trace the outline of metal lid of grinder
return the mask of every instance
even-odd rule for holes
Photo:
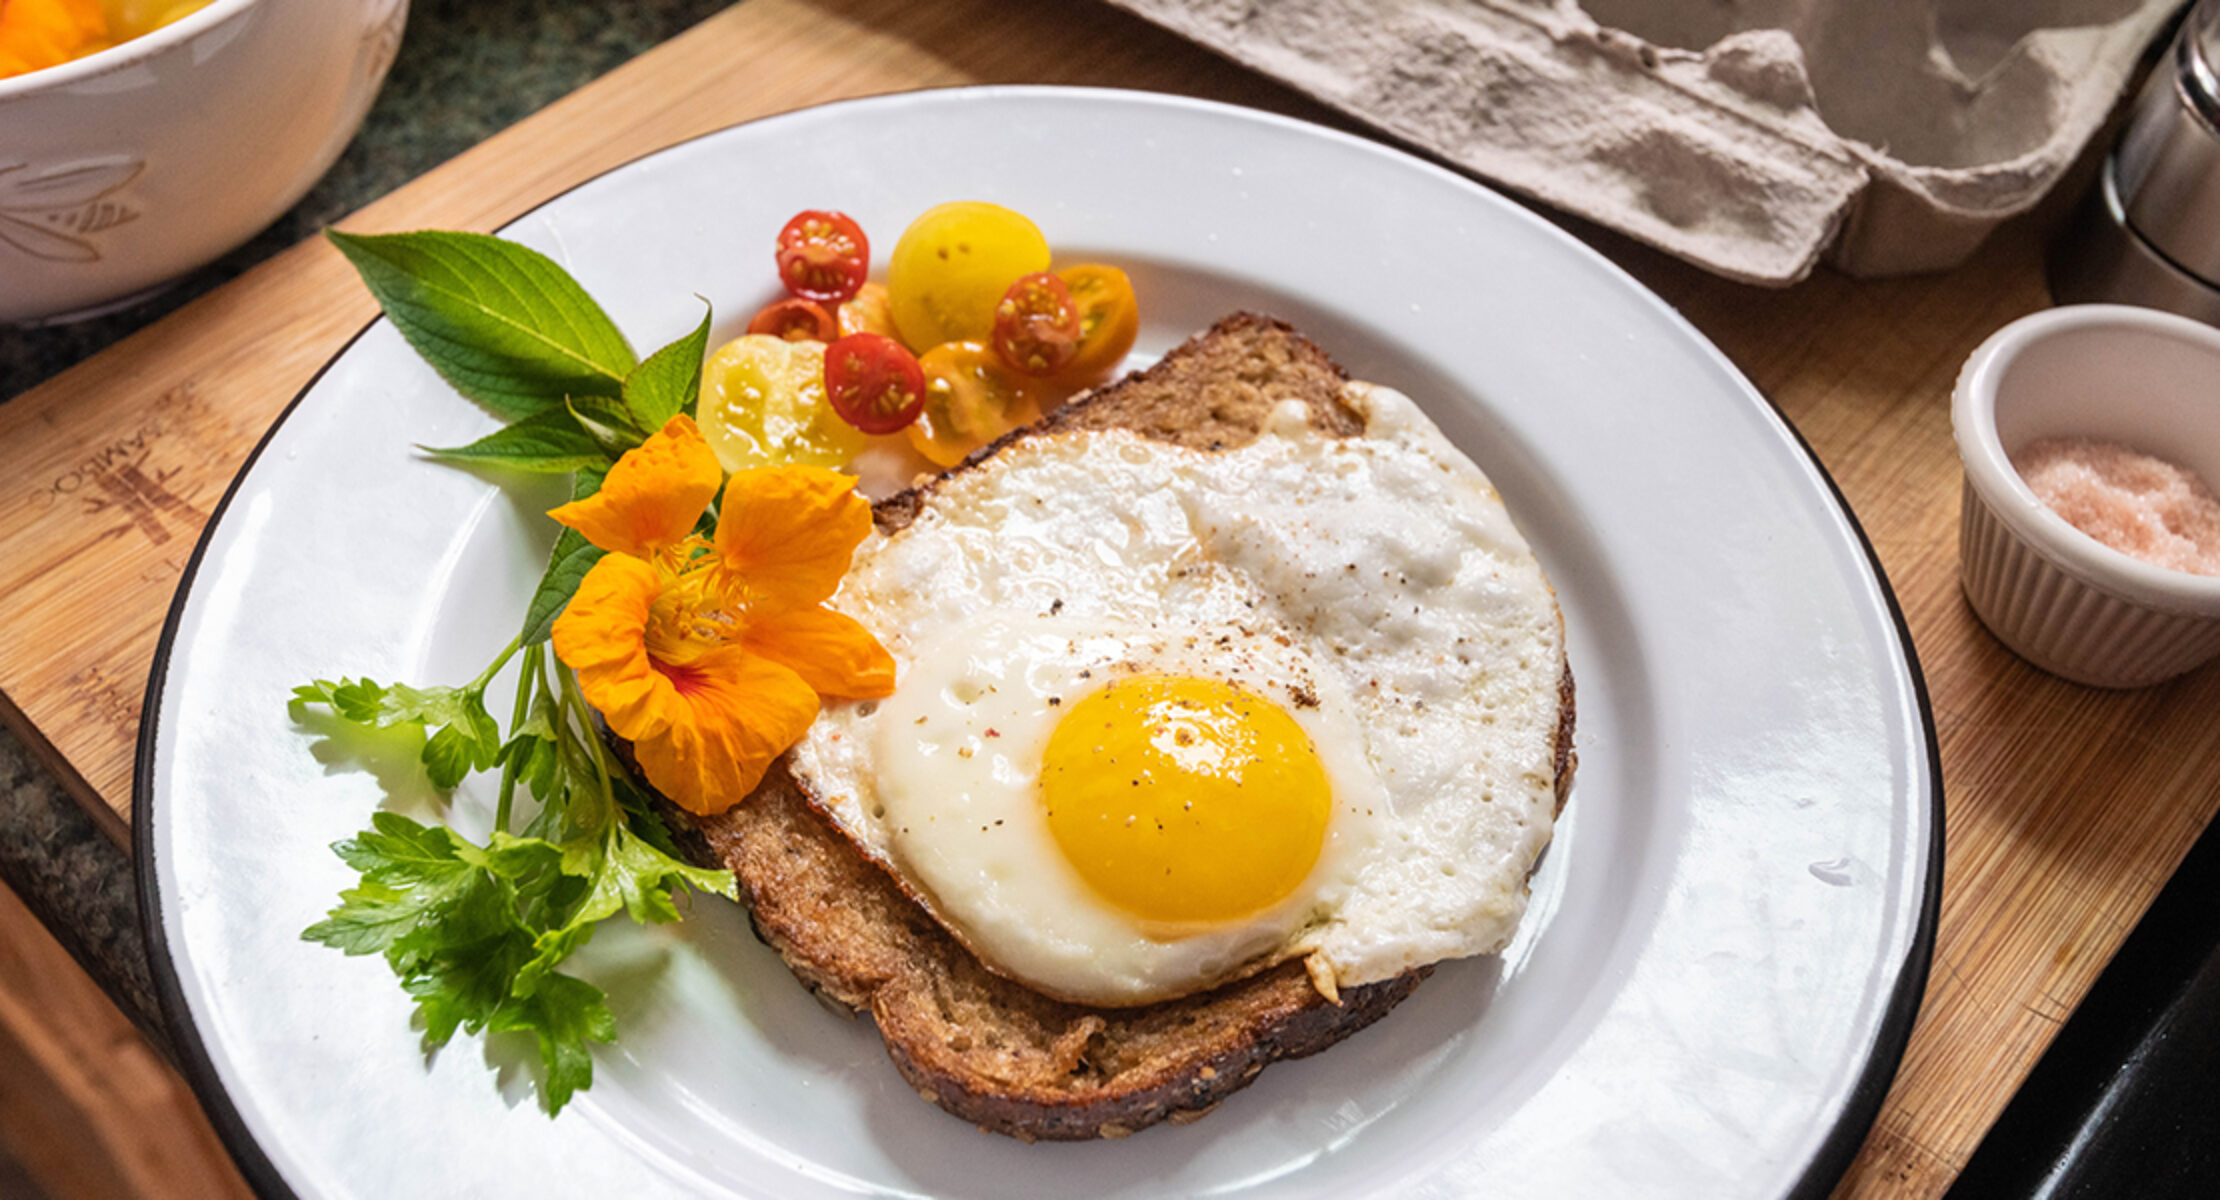
[[[2220,325],[2220,69],[2220,0],[2201,0],[2182,26],[2171,53],[2152,72],[2136,102],[2134,114],[2076,222],[2054,249],[2050,266],[2051,289],[2057,302],[2114,301],[2164,308]]]
[[[2220,45],[2220,4],[2205,3],[2193,12],[2177,37],[2171,65],[2154,70],[2138,102],[2136,113],[2116,151],[2115,178],[2129,226],[2169,259],[2208,282],[2220,283],[2220,81],[2211,64]]]

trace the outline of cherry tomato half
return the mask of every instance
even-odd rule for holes
[[[1080,314],[1065,283],[1055,274],[1039,272],[1023,276],[1010,286],[995,308],[992,344],[1010,366],[1022,373],[1038,377],[1053,375],[1066,366],[1078,352],[1082,329]]]
[[[918,361],[926,378],[924,411],[904,431],[913,448],[939,467],[954,467],[972,451],[1018,427],[1041,418],[1041,395],[1035,382],[1010,369],[991,348],[976,342],[951,342],[933,348]]]
[[[797,297],[822,302],[837,302],[853,296],[866,280],[870,260],[868,241],[856,221],[839,212],[808,210],[795,215],[778,234],[776,255],[779,277],[786,288]]]
[[[825,384],[828,401],[840,417],[866,434],[891,434],[912,424],[926,405],[926,380],[917,358],[892,338],[864,331],[841,337],[827,348],[825,358]]]
[[[725,471],[787,463],[842,468],[868,447],[869,439],[835,414],[825,394],[825,344],[813,341],[789,342],[769,335],[742,335],[714,352],[703,365],[696,422]]]
[[[882,284],[867,282],[849,299],[840,303],[835,313],[838,331],[843,336],[863,331],[898,339],[898,332],[892,318],[888,290]]]
[[[1116,267],[1092,263],[1075,265],[1058,272],[1078,311],[1081,329],[1076,352],[1056,375],[1057,382],[1074,387],[1092,386],[1107,380],[1133,347],[1139,330],[1138,307],[1132,284],[1126,274]]]
[[[829,342],[837,335],[837,324],[823,306],[813,301],[799,298],[789,298],[769,304],[752,317],[745,331],[751,334],[765,334],[791,341],[812,340]]]

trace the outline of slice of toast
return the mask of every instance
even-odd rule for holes
[[[1196,996],[1139,1008],[1099,1009],[1052,1000],[988,970],[816,810],[781,761],[750,799],[719,816],[695,817],[665,806],[675,832],[701,861],[734,869],[760,935],[819,996],[873,1016],[896,1066],[924,1098],[981,1127],[1027,1140],[1121,1137],[1162,1120],[1189,1121],[1251,1081],[1268,1062],[1315,1053],[1373,1022],[1412,992],[1427,970],[1322,997],[1299,961],[1291,961]],[[1046,419],[972,455],[960,472],[1020,438],[1069,429],[1120,428],[1199,449],[1231,448],[1253,441],[1275,402],[1295,398],[1309,406],[1313,427],[1344,436],[1360,431],[1362,419],[1339,399],[1346,377],[1324,352],[1279,321],[1239,312],[1191,339],[1147,370],[1078,398]],[[935,485],[928,483],[875,505],[880,531],[893,534],[914,520]],[[1571,694],[1567,675],[1557,747],[1560,806],[1570,772]]]

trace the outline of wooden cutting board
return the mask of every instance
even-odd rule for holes
[[[2028,668],[1987,636],[1960,598],[1955,581],[1959,473],[1946,422],[1949,386],[1966,353],[2005,321],[2045,305],[2036,226],[2009,225],[1967,266],[1940,277],[1865,283],[1825,274],[1784,293],[1729,285],[1595,230],[1576,230],[1682,308],[1798,426],[1841,487],[1872,539],[1903,604],[1931,689],[1948,797],[1946,885],[1936,958],[1920,1021],[1887,1106],[1838,1195],[1937,1197],[2220,803],[2220,668],[2139,693],[2105,693],[2066,684]],[[126,832],[138,711],[161,622],[197,536],[237,468],[279,412],[375,310],[336,253],[319,240],[299,246],[0,410],[0,712],[120,840]],[[993,82],[1082,83],[1181,92],[1343,123],[1287,90],[1102,6],[1080,0],[746,0],[344,221],[358,232],[430,227],[489,230],[569,186],[648,151],[732,123],[832,99],[924,87]]]

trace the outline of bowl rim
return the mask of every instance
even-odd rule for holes
[[[2072,525],[2036,496],[2009,460],[1995,429],[1995,400],[2000,379],[2020,356],[2038,343],[2064,335],[2102,330],[2130,330],[2190,342],[2208,354],[2220,369],[2220,329],[2169,312],[2121,304],[2065,305],[2021,317],[1991,335],[1968,358],[1953,389],[1951,425],[1968,481],[2007,529],[2053,564],[2088,584],[2145,607],[2171,613],[2220,618],[2220,576],[2205,576],[2157,566],[2112,548]]]
[[[84,57],[0,80],[0,104],[48,88],[58,88],[135,65],[226,20],[263,0],[212,0],[206,6],[170,24]]]

